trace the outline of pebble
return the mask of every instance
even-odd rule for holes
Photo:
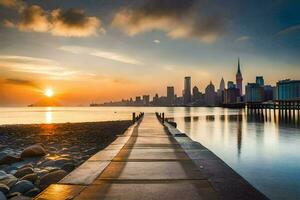
[[[67,175],[67,172],[63,170],[56,170],[58,171],[54,171],[47,174],[42,177],[41,177],[39,185],[41,189],[44,189],[51,184],[56,183],[61,180],[61,179]]]
[[[35,173],[31,173],[33,174],[28,174],[22,177],[20,180],[26,180],[34,183],[38,178],[37,174]]]
[[[7,185],[0,183],[0,192],[2,192],[4,194],[8,194],[9,190],[9,187]]]
[[[24,149],[21,154],[21,158],[25,158],[32,157],[42,156],[46,155],[46,152],[43,146],[39,144],[36,144],[32,145]]]
[[[34,188],[33,182],[32,184],[30,181],[24,180],[20,180],[22,181],[18,181],[15,185],[13,185],[10,190],[11,193],[18,192],[22,194],[23,194],[28,191]]]
[[[16,177],[10,174],[6,174],[5,176],[2,176],[1,180],[0,178],[0,183],[1,183],[8,186],[9,187],[13,186],[18,180]]]
[[[31,174],[34,173],[33,169],[30,167],[25,167],[27,168],[22,168],[18,170],[17,171],[14,175],[16,176],[14,177],[21,178],[27,175],[27,174]]]
[[[40,189],[35,187],[35,188],[32,189],[26,192],[24,195],[29,197],[33,197],[39,194],[40,193]]]
[[[8,155],[4,156],[4,157],[0,159],[0,165],[6,164],[10,164],[22,161],[23,160],[19,157],[13,156],[11,155]]]
[[[0,200],[6,200],[7,199],[4,193],[0,191]]]

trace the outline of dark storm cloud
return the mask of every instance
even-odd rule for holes
[[[115,15],[112,22],[112,26],[119,28],[129,35],[133,36],[140,33],[155,30],[160,30],[166,32],[167,35],[172,38],[192,38],[207,43],[216,41],[224,32],[224,25],[225,21],[223,17],[212,10],[211,11],[210,2],[205,0],[198,1],[194,0],[189,0],[185,1],[179,0],[148,0],[142,6],[125,7],[120,9]]]

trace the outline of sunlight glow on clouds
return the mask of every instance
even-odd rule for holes
[[[72,37],[79,37],[96,36],[99,32],[104,34],[105,30],[101,26],[101,21],[97,17],[93,17],[87,16],[83,10],[79,9],[70,9],[64,10],[58,9],[51,11],[46,11],[41,7],[37,5],[33,5],[25,8],[21,13],[20,22],[16,24],[20,31],[31,32],[29,31],[38,32],[49,32],[53,35],[57,36]],[[14,26],[13,22],[7,20],[7,23],[3,25],[6,27],[12,27]]]
[[[115,15],[112,22],[112,26],[120,29],[129,35],[134,36],[140,33],[146,32],[154,30],[158,30],[166,32],[166,35],[173,39],[191,38],[206,43],[210,43],[214,42],[223,34],[224,22],[221,16],[212,14],[210,15],[197,13],[193,9],[197,1],[193,0],[182,1],[180,0],[167,0],[163,1],[157,0],[148,0],[142,7],[132,8],[124,8],[120,10]]]
[[[12,56],[8,55],[10,56],[0,56],[0,66],[1,70],[5,70],[11,72],[19,72],[31,74],[43,75],[51,79],[66,79],[75,78],[73,77],[79,73],[80,72],[73,70],[68,70],[63,67],[59,66],[59,64],[54,61],[47,59],[30,57],[20,56]]]
[[[100,49],[92,48],[77,46],[63,46],[58,49],[62,50],[76,54],[86,54],[102,58],[106,59],[123,63],[128,64],[138,65],[142,65],[142,62],[134,58],[130,57],[129,56],[114,52],[106,51]]]

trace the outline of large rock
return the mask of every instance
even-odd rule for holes
[[[7,199],[4,193],[0,191],[0,200],[7,200]]]
[[[9,191],[9,187],[7,185],[0,183],[0,192],[1,192],[6,195],[6,193],[7,195]],[[0,199],[1,199],[1,198],[0,197]]]
[[[28,174],[22,177],[20,180],[26,180],[34,183],[38,178],[37,174],[35,173],[31,173],[33,174]]]
[[[19,157],[14,156],[10,155],[8,155],[4,156],[4,157],[0,159],[0,165],[9,164],[10,164],[22,161],[23,160]]]
[[[1,176],[0,181],[0,183],[1,183],[8,186],[9,187],[13,186],[18,180],[16,177],[10,174],[8,174]]]
[[[24,149],[21,154],[21,158],[25,158],[32,157],[42,156],[46,155],[46,151],[45,150],[42,146],[43,145],[37,144],[33,145],[32,145]]]
[[[14,175],[16,176],[14,177],[21,178],[29,174],[30,174],[34,173],[33,169],[31,167],[27,167],[25,168],[21,168],[18,170],[17,171]]]
[[[10,191],[11,193],[18,192],[22,194],[23,194],[32,189],[35,187],[30,181],[25,180],[21,180],[11,187]]]
[[[67,172],[63,170],[56,170],[58,171],[54,171],[47,174],[42,177],[41,177],[39,185],[42,190],[49,186],[51,184],[56,183],[61,180],[61,179],[67,175]]]

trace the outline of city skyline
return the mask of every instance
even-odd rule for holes
[[[114,0],[109,2],[88,0],[83,2],[78,0],[66,1],[42,1],[0,0],[0,100],[0,106],[22,106],[30,104],[43,97],[46,89],[51,88],[57,97],[67,105],[82,105],[92,101],[103,102],[133,96],[144,93],[153,94],[164,94],[165,90],[161,85],[174,85],[175,93],[182,94],[182,77],[192,76],[201,92],[211,80],[217,86],[222,76],[226,80],[235,80],[236,60],[240,57],[242,71],[248,71],[243,76],[243,83],[249,83],[257,75],[265,76],[265,83],[275,85],[277,80],[290,79],[300,79],[299,74],[299,22],[300,18],[298,14],[300,3],[292,1],[242,1],[230,0],[224,6],[220,0],[207,1],[203,0],[189,0],[185,1],[173,0],[154,0],[128,1]]]

